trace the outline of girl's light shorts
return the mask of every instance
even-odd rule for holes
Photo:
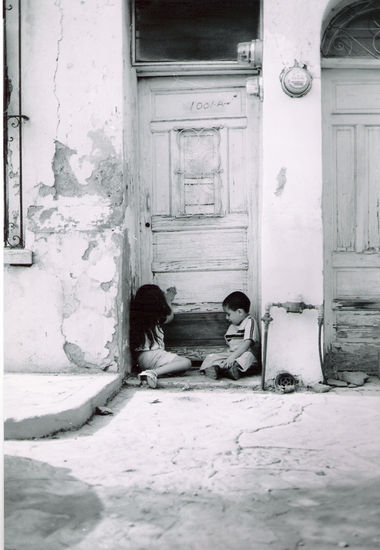
[[[145,370],[149,370],[161,367],[169,363],[178,358],[178,355],[167,351],[163,349],[159,349],[155,350],[144,351],[140,352],[138,356],[138,364],[141,369]]]

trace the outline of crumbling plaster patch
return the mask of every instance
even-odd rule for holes
[[[57,141],[52,166],[54,177],[54,186],[39,185],[38,204],[32,205],[28,210],[29,228],[34,232],[38,250],[37,262],[60,277],[63,297],[61,332],[64,339],[63,349],[69,361],[80,368],[106,368],[118,361],[120,338],[121,287],[118,275],[123,247],[123,240],[120,234],[123,217],[124,199],[123,178],[120,160],[114,153],[111,140],[100,131],[90,132],[93,143],[91,154],[81,157],[88,163],[92,163],[94,168],[84,184],[80,183],[71,165],[70,159],[77,154],[75,150]],[[108,158],[101,158],[105,153]]]
[[[281,196],[284,190],[285,186],[287,182],[286,168],[282,167],[279,172],[278,176],[277,177],[277,186],[276,190],[274,194],[277,196]]]
[[[54,208],[49,208],[41,212],[39,219],[42,224],[47,220],[50,219],[53,214],[54,213],[58,211],[58,208],[56,207],[52,207]]]
[[[100,3],[91,11],[81,2],[67,8],[62,0],[55,0],[40,10],[32,0],[26,0],[23,12],[23,32],[25,70],[23,75],[27,91],[23,100],[31,122],[25,126],[25,173],[27,177],[24,196],[27,213],[25,231],[27,244],[33,251],[34,265],[20,277],[25,295],[24,307],[30,310],[34,301],[28,292],[31,277],[44,272],[49,277],[35,280],[37,295],[56,305],[56,315],[44,316],[43,299],[40,308],[35,308],[38,326],[57,338],[45,338],[43,346],[33,341],[30,345],[36,352],[36,361],[61,367],[67,364],[103,366],[119,355],[122,338],[122,286],[125,296],[129,296],[130,278],[121,282],[122,261],[132,261],[124,256],[124,239],[129,240],[124,218],[127,202],[126,181],[130,182],[131,174],[124,157],[131,153],[123,144],[123,53],[120,21],[121,5],[110,2]],[[92,311],[89,321],[98,323],[103,336],[92,335],[100,349],[91,350],[91,327],[86,323],[76,326],[77,340],[70,339],[75,317],[83,309]],[[33,320],[24,323],[18,335],[17,312],[15,330],[18,339],[15,348],[23,343],[23,333],[34,332]],[[37,100],[35,86],[43,91]],[[79,44],[83,55],[72,45]],[[99,32],[104,38],[99,42]]]
[[[63,320],[62,327],[62,332],[66,342],[74,344],[83,351],[83,357],[87,362],[92,363],[100,367],[102,366],[109,356],[109,350],[106,346],[108,342],[112,342],[115,329],[115,318],[108,317],[98,311],[94,308],[88,308],[82,303],[80,308],[67,318]]]
[[[96,159],[114,156],[115,152],[114,146],[110,137],[101,129],[96,129],[94,130],[90,130],[87,134],[90,139],[92,143],[91,154],[91,158]],[[87,158],[86,156],[80,159],[82,163]]]
[[[81,230],[93,228],[98,230],[121,227],[124,217],[124,199],[125,191],[123,183],[123,172],[121,159],[115,153],[109,137],[103,135],[103,142],[107,156],[101,157],[97,145],[93,155],[85,155],[86,162],[92,164],[93,168],[89,177],[82,183],[76,176],[70,162],[73,155],[77,155],[76,150],[56,141],[52,167],[54,175],[54,184],[47,186],[40,181],[38,195],[35,199],[35,203],[28,208],[29,229],[33,232],[48,231],[54,232],[77,229]],[[98,130],[95,134],[99,143],[102,132]],[[41,212],[42,209],[48,209],[48,213]],[[54,213],[54,219],[50,218]]]
[[[96,368],[97,365],[86,361],[84,358],[84,352],[75,344],[69,342],[65,342],[63,349],[69,360],[72,363],[79,367],[86,368]]]
[[[102,368],[113,362],[118,355],[118,351],[113,344],[115,336],[119,329],[118,309],[120,300],[118,290],[119,284],[117,264],[121,253],[118,247],[121,243],[115,243],[113,231],[108,231],[106,235],[98,235],[96,241],[93,239],[88,242],[82,241],[82,246],[77,253],[76,264],[70,266],[70,276],[66,276],[64,293],[65,297],[65,313],[62,325],[62,333],[65,339],[65,344],[64,349],[69,359],[79,367],[84,366],[88,368],[95,365]],[[107,283],[109,289],[105,293],[102,283]],[[65,245],[69,246],[66,239],[62,239]]]
[[[97,246],[97,242],[95,240],[88,242],[88,246],[87,248],[82,256],[82,260],[88,260],[91,252]]]
[[[58,141],[55,141],[55,152],[52,164],[54,175],[55,198],[62,196],[71,196],[82,197],[85,195],[96,195],[110,199],[111,206],[119,206],[123,203],[122,172],[120,159],[112,152],[108,151],[107,157],[100,158],[96,157],[93,158],[94,168],[91,175],[85,180],[87,184],[81,184],[75,175],[70,163],[70,156],[77,154],[76,150],[72,149]]]

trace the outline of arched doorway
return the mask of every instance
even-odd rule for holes
[[[380,9],[378,1],[367,1],[348,3],[328,23],[322,39],[322,89],[324,168],[324,195],[323,206],[325,251],[324,256],[325,331],[325,343],[327,366],[330,370],[359,370],[378,375],[380,368]]]

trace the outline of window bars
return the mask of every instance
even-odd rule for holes
[[[380,59],[380,11],[379,0],[365,0],[367,1],[355,2],[342,10],[331,20],[324,34],[322,42],[321,51],[323,57],[332,57],[369,58]]]
[[[21,94],[22,88],[21,61],[21,0],[16,0],[12,2],[3,2],[4,42],[4,115],[3,121],[4,133],[3,153],[4,157],[4,243],[6,248],[22,248],[24,244],[23,219],[22,159],[22,123],[29,118],[22,114],[22,99]]]

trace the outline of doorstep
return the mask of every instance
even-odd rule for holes
[[[192,369],[178,376],[172,376],[162,377],[158,378],[159,388],[171,388],[180,389],[183,391],[188,390],[211,389],[236,389],[259,390],[261,386],[261,375],[246,376],[236,380],[225,378],[214,380],[200,373],[198,369]],[[124,385],[136,387],[140,386],[140,382],[134,374],[124,379]]]
[[[262,391],[265,393],[276,393],[282,395],[282,391],[276,389],[273,384],[266,386],[265,390],[261,390],[261,374],[243,377],[236,381],[228,378],[223,378],[216,380],[211,379],[200,373],[198,369],[194,368],[179,376],[167,376],[158,378],[159,388],[166,389],[178,389],[183,391],[190,390],[212,390],[217,389],[226,390],[247,390]],[[374,395],[380,395],[380,380],[378,376],[369,376],[368,381],[361,386],[334,387],[330,386],[328,393],[342,395],[353,394],[367,396]],[[133,374],[126,377],[124,381],[124,386],[148,388],[146,384],[141,385],[136,375]],[[304,392],[321,393],[314,386],[308,387],[301,385],[294,390],[297,392]]]
[[[118,374],[104,373],[98,373],[89,375],[75,374],[38,374],[6,373],[4,377],[4,433],[5,439],[29,439],[49,436],[59,431],[80,428],[94,413],[96,408],[103,405],[120,390],[122,383],[122,376]]]

